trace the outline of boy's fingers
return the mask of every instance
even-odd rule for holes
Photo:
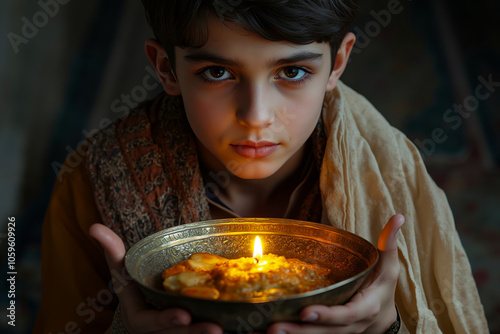
[[[308,322],[309,319],[315,319],[311,322],[317,325],[340,326],[348,326],[356,323],[357,322],[362,322],[373,314],[373,310],[377,307],[379,296],[372,293],[363,295],[358,293],[347,304],[333,306],[315,305],[305,308],[300,314],[303,321]]]

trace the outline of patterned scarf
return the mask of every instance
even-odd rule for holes
[[[182,224],[211,219],[206,193],[198,162],[195,138],[186,117],[181,97],[174,97],[162,94],[155,99],[147,102],[132,111],[126,118],[118,120],[89,140],[92,144],[88,150],[85,163],[89,178],[94,189],[96,201],[103,223],[115,231],[123,240],[127,249],[143,238],[163,229]],[[319,178],[316,178],[315,184],[302,205],[298,219],[319,222],[322,214]],[[313,173],[319,174],[326,144],[326,138],[321,121],[312,134],[312,140],[315,164]]]

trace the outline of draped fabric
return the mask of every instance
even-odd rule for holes
[[[396,213],[402,213],[406,219],[398,238],[399,256],[401,267],[396,293],[396,302],[407,331],[414,333],[487,333],[488,329],[468,260],[456,231],[452,214],[443,191],[437,187],[427,172],[418,150],[400,131],[392,127],[366,99],[346,86],[340,83],[333,93],[327,96],[324,104],[323,121],[328,139],[321,169],[320,182],[324,212],[323,221],[361,236],[376,244],[379,235],[389,218]]]
[[[127,118],[112,125],[104,131],[103,139],[97,146],[91,146],[87,159],[89,175],[96,193],[96,201],[105,223],[124,239],[127,248],[143,238],[162,229],[178,225],[181,221],[191,222],[209,219],[209,212],[198,165],[195,145],[181,112],[180,100],[163,96],[134,110]]]

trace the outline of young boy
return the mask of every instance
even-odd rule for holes
[[[356,38],[348,31],[357,5],[351,0],[277,0],[261,1],[143,0],[147,16],[156,38],[146,41],[146,52],[162,83],[166,93],[144,104],[100,133],[99,141],[89,140],[86,162],[55,186],[44,226],[43,245],[43,293],[35,333],[99,333],[107,331],[137,333],[223,333],[216,324],[192,322],[189,314],[180,308],[158,311],[150,308],[137,288],[124,274],[123,261],[126,249],[147,235],[175,225],[222,217],[281,217],[320,222],[348,230],[378,244],[380,259],[368,283],[345,305],[330,307],[318,305],[307,307],[301,313],[302,323],[273,323],[267,333],[411,333],[487,333],[487,326],[467,259],[454,227],[453,219],[445,197],[428,176],[417,150],[400,132],[389,126],[372,105],[339,81]]]

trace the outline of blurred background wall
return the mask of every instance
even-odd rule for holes
[[[1,0],[0,5],[0,99],[0,243],[2,265],[0,273],[0,332],[5,333],[30,333],[37,310],[40,293],[40,233],[45,208],[60,165],[84,137],[122,115],[126,109],[160,92],[143,50],[143,41],[151,36],[139,1],[125,0],[40,0]],[[394,126],[401,130],[418,145],[433,178],[447,193],[464,246],[468,254],[492,333],[500,333],[500,162],[500,27],[499,23],[500,2],[493,0],[477,0],[473,2],[462,0],[360,0],[361,11],[352,29],[359,37],[343,81],[366,96]],[[15,328],[6,324],[7,291],[6,274],[8,270],[6,261],[7,217],[16,217],[17,311]]]

